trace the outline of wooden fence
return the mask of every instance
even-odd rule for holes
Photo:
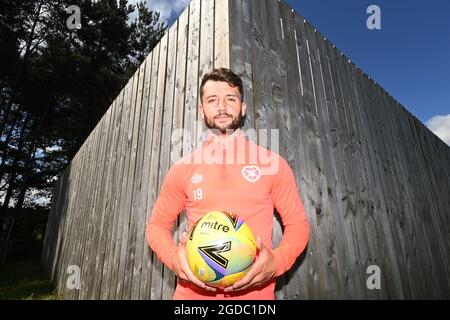
[[[281,0],[194,0],[173,25],[129,81],[57,182],[41,260],[64,299],[171,299],[176,279],[172,272],[160,263],[145,242],[144,230],[164,177],[173,161],[192,150],[203,128],[196,125],[201,118],[197,113],[199,82],[203,74],[215,67],[229,67],[242,76],[248,109],[245,129],[279,129],[281,139],[280,152],[293,168],[311,226],[311,239],[306,251],[290,271],[278,280],[276,295],[278,299],[387,299],[450,298],[450,149],[401,105],[298,14]],[[369,289],[372,266],[378,266],[381,289]],[[193,133],[179,141],[173,133],[179,129]],[[274,245],[281,239],[281,226],[276,224],[274,230]],[[178,231],[186,228],[185,218],[180,218]],[[79,269],[80,283],[75,280]]]

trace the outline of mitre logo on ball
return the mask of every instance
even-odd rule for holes
[[[228,287],[246,275],[255,260],[256,252],[256,239],[250,227],[237,215],[224,211],[212,211],[201,218],[194,226],[189,235],[186,247],[187,260],[192,271],[197,278],[211,286],[220,287]]]

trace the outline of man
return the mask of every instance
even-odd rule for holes
[[[242,80],[229,69],[215,69],[203,77],[200,89],[200,97],[199,112],[209,129],[207,141],[199,148],[173,165],[166,176],[146,230],[147,241],[152,249],[158,256],[179,278],[173,299],[274,299],[275,279],[289,269],[306,246],[309,236],[309,227],[303,204],[299,196],[293,173],[286,161],[279,155],[259,146],[247,139],[240,128],[246,111],[246,105],[243,101]],[[171,230],[178,215],[185,207],[190,230],[205,213],[216,210],[228,211],[238,215],[250,226],[257,238],[257,256],[253,265],[247,275],[230,287],[218,289],[206,285],[194,276],[187,263],[185,248],[187,236],[185,231],[178,246],[173,242]],[[277,249],[272,249],[272,234],[274,206],[280,214],[284,227],[283,239]],[[262,161],[262,154],[269,154],[268,161]]]

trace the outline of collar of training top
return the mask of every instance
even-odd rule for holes
[[[208,130],[208,133],[206,141],[208,145],[212,144],[212,143],[216,145],[217,146],[221,146],[225,149],[232,148],[236,149],[239,145],[245,143],[245,134],[241,129],[237,129],[230,135],[217,135],[210,130]]]

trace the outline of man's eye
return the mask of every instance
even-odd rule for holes
[[[213,103],[217,100],[215,99],[208,99],[207,103],[208,102],[209,103]]]

